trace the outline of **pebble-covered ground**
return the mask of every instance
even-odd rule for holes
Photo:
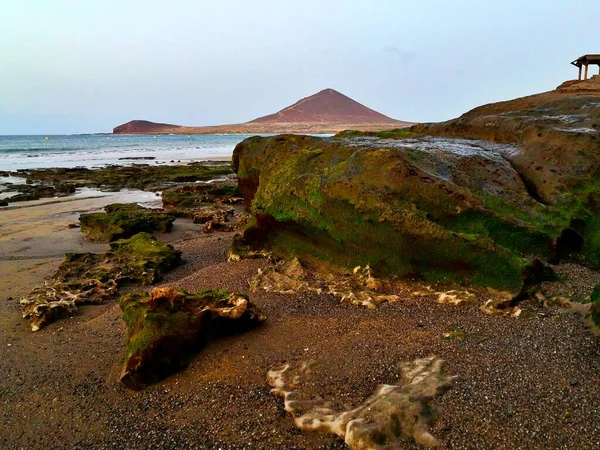
[[[299,431],[283,408],[282,400],[270,394],[266,382],[266,372],[279,361],[317,360],[314,376],[301,388],[309,396],[319,395],[349,406],[360,404],[380,383],[394,383],[398,378],[397,362],[434,354],[446,360],[446,374],[462,376],[452,389],[437,400],[443,411],[431,432],[449,449],[600,449],[600,339],[589,332],[580,314],[528,300],[520,305],[524,313],[518,318],[485,315],[474,305],[460,307],[436,304],[434,296],[410,296],[411,287],[400,290],[403,301],[371,310],[341,303],[331,295],[309,293],[290,295],[259,292],[250,297],[269,316],[264,325],[249,332],[209,343],[187,369],[141,392],[129,392],[118,383],[124,348],[125,330],[117,304],[83,307],[75,318],[58,322],[32,334],[19,314],[17,293],[31,288],[16,281],[9,301],[0,295],[0,449],[40,448],[217,449],[345,449],[345,444],[335,436]],[[217,233],[175,243],[188,263],[170,274],[164,282],[185,289],[219,288],[247,292],[249,278],[269,262],[259,259],[227,263],[225,253],[233,234]],[[418,448],[407,441],[406,449]],[[590,274],[580,276],[591,281]]]

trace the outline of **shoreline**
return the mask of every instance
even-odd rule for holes
[[[523,313],[518,317],[484,314],[479,307],[493,294],[480,287],[466,286],[474,301],[462,306],[439,303],[436,291],[420,281],[393,282],[388,289],[400,300],[370,309],[342,302],[332,294],[301,290],[287,294],[250,289],[250,280],[272,263],[266,259],[227,260],[235,232],[202,233],[202,226],[187,219],[176,219],[172,233],[154,233],[180,251],[186,263],[172,271],[157,285],[189,290],[219,289],[246,294],[268,317],[264,325],[247,332],[211,341],[194,357],[189,366],[140,392],[127,391],[119,381],[127,333],[117,301],[82,306],[74,317],[52,323],[34,334],[20,313],[19,298],[59,267],[65,251],[105,252],[109,245],[84,241],[79,229],[67,227],[82,213],[98,210],[107,203],[124,202],[161,203],[154,189],[111,192],[82,188],[73,196],[42,199],[0,209],[0,348],[4,352],[0,361],[0,401],[5,412],[0,427],[0,447],[9,449],[62,447],[185,448],[269,449],[276,448],[344,449],[345,443],[331,434],[299,431],[279,398],[272,394],[266,380],[267,371],[283,361],[299,364],[316,360],[315,370],[299,383],[299,391],[310,399],[320,395],[336,404],[356,407],[373,393],[377,385],[399,383],[398,364],[434,355],[446,361],[446,375],[460,377],[446,394],[431,401],[443,409],[431,432],[447,448],[495,448],[516,443],[525,448],[595,448],[600,432],[598,397],[600,339],[591,334],[579,312],[529,299],[518,304]],[[599,274],[577,272],[577,268],[570,271],[591,287]],[[405,448],[415,450],[421,447],[407,440]],[[551,286],[559,295],[565,286]]]
[[[286,295],[268,292],[249,293],[248,280],[270,264],[262,258],[228,262],[225,253],[235,233],[203,234],[192,224],[186,233],[176,236],[162,235],[182,251],[187,263],[168,274],[160,285],[195,291],[216,288],[248,293],[269,319],[255,330],[209,342],[185,369],[140,392],[128,392],[118,381],[124,349],[125,328],[116,302],[80,307],[77,316],[51,324],[34,334],[20,316],[18,297],[54,270],[63,258],[0,260],[5,276],[0,282],[4,297],[0,303],[0,346],[3,352],[0,382],[4,419],[0,424],[0,447],[8,449],[39,447],[210,448],[245,449],[298,448],[344,449],[346,444],[331,434],[299,431],[278,397],[272,395],[266,382],[267,370],[281,361],[318,361],[312,374],[300,387],[304,394],[356,406],[370,395],[379,383],[395,384],[399,378],[397,363],[435,354],[446,360],[446,374],[461,377],[449,392],[434,401],[443,409],[431,432],[446,448],[495,448],[509,441],[530,448],[556,448],[567,444],[580,448],[593,448],[598,437],[597,405],[598,355],[600,341],[589,334],[579,315],[553,306],[546,308],[529,299],[520,305],[528,314],[521,318],[484,315],[476,305],[459,307],[437,304],[435,296],[415,297],[409,293],[423,287],[409,282],[394,288],[402,301],[372,310],[342,303],[331,295],[306,292]],[[406,442],[405,449],[419,449],[415,443]],[[481,290],[474,290],[478,299],[486,294]],[[445,337],[449,330],[461,338]],[[65,224],[70,219],[56,211]],[[60,204],[71,209],[73,201]],[[68,230],[76,236],[79,230]]]
[[[135,136],[109,135],[63,135],[51,136],[47,139],[43,136],[22,135],[24,136],[0,136],[0,172],[48,168],[105,167],[111,165],[129,165],[146,163],[152,165],[175,164],[188,164],[195,161],[222,161],[230,159],[234,148],[246,136],[167,136],[139,135]]]

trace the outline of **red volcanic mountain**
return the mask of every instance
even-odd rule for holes
[[[175,128],[179,128],[179,125],[174,125],[161,123],[157,123],[149,121],[143,120],[134,120],[114,128],[113,131],[114,134],[142,134],[161,133],[171,132]]]
[[[258,118],[248,123],[316,123],[339,124],[400,124],[400,122],[373,110],[361,104],[333,89],[325,89],[311,96],[302,99],[294,104],[283,109],[277,113]]]
[[[238,133],[243,134],[260,133],[333,133],[350,129],[369,131],[398,128],[412,124],[393,119],[369,108],[332,89],[325,89],[277,112],[245,123],[228,125],[196,127],[190,127],[135,120],[114,128],[113,133],[118,134],[183,134]]]

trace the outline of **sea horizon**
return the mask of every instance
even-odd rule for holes
[[[230,158],[235,145],[251,135],[120,135],[93,133],[95,134],[33,135],[0,135],[0,171],[12,171],[45,168],[102,167],[110,165],[187,163],[198,160],[220,160]]]
[[[201,134],[181,135],[155,134],[145,135],[113,134],[32,135],[0,135],[0,171],[10,172],[20,170],[47,168],[66,168],[81,167],[94,168],[112,165],[149,164],[174,164],[205,160],[224,160],[230,158],[236,145],[243,140],[257,134]],[[317,136],[328,137],[332,134],[322,134]]]

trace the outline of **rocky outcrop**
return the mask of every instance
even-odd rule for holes
[[[582,206],[569,203],[575,196],[588,203],[586,197],[597,192],[597,182],[600,171],[600,155],[597,151],[600,145],[600,78],[596,78],[559,86],[556,90],[509,101],[485,105],[474,109],[455,119],[441,123],[416,125],[411,128],[412,132],[430,135],[476,139],[517,144],[513,150],[502,153],[504,158],[511,164],[529,189],[530,194],[542,202],[556,205],[569,200],[568,208]]]
[[[444,142],[432,138],[400,139],[351,138],[331,140],[301,136],[279,136],[270,138],[251,138],[239,144],[234,151],[234,168],[238,173],[240,189],[254,217],[244,232],[244,242],[257,247],[267,248],[279,256],[316,257],[347,268],[368,265],[381,274],[423,278],[429,281],[470,281],[518,293],[529,273],[530,263],[521,255],[519,247],[533,247],[540,253],[551,253],[551,239],[514,217],[501,215],[495,202],[497,194],[524,217],[528,217],[532,208],[545,208],[529,196],[523,182],[493,144],[462,142]]]
[[[290,261],[279,261],[274,265],[265,269],[259,269],[257,275],[249,282],[252,293],[260,290],[285,294],[295,294],[300,292],[309,291],[320,293],[327,293],[339,298],[341,302],[374,309],[383,302],[394,303],[400,301],[400,296],[384,292],[389,289],[386,283],[374,277],[372,270],[369,266],[363,267],[355,267],[350,275],[337,274],[315,270],[305,270],[298,258],[294,258]]]
[[[29,321],[34,332],[44,326],[63,317],[73,315],[77,309],[77,305],[101,303],[115,296],[119,287],[125,284],[133,284],[150,285],[161,279],[163,274],[181,263],[181,252],[176,250],[172,246],[163,244],[147,233],[140,233],[128,239],[112,242],[110,251],[104,254],[86,253],[68,253],[54,275],[45,281],[43,286],[34,288],[21,302],[23,317]]]
[[[19,184],[11,185],[5,192],[21,192],[5,199],[7,203],[12,203],[16,202],[37,200],[41,198],[49,198],[66,196],[75,192],[76,189],[74,185],[69,183],[63,184],[59,183],[53,186],[45,185]]]
[[[26,169],[6,173],[11,176],[26,177],[28,182],[37,183],[46,186],[53,186],[60,192],[62,186],[71,193],[75,187],[94,187],[103,190],[118,190],[124,188],[132,188],[148,190],[161,190],[171,187],[176,183],[206,181],[230,175],[232,172],[229,163],[216,162],[195,162],[185,165],[152,165],[138,164],[130,166],[112,166],[96,169],[91,169],[79,167],[71,168]],[[13,185],[14,190],[27,188],[20,188],[21,185]]]
[[[496,125],[486,125],[491,118],[484,107],[447,124],[424,125],[394,132],[372,133],[343,133],[332,139],[288,135],[244,140],[235,148],[233,161],[242,193],[253,217],[240,242],[254,250],[266,249],[279,256],[322,259],[339,266],[352,267],[369,265],[380,274],[420,278],[430,281],[468,282],[507,291],[514,297],[531,278],[543,274],[541,261],[557,262],[577,255],[585,264],[600,268],[599,172],[600,164],[596,131],[600,98],[586,91],[584,95],[552,94],[554,111],[548,103],[539,108],[531,98],[522,101],[532,109],[506,115],[499,106]],[[570,107],[575,108],[579,126],[559,127],[558,122],[572,120],[559,116]],[[534,113],[539,116],[534,133],[524,125]],[[503,130],[489,135],[483,132],[494,127]],[[468,136],[489,140],[464,139]]]
[[[167,287],[154,288],[150,293],[133,293],[123,296],[119,302],[127,328],[127,341],[125,361],[121,376],[121,382],[130,389],[139,390],[150,384],[161,380],[170,374],[186,366],[194,354],[212,337],[244,331],[264,321],[265,317],[246,297],[217,290],[207,290],[192,294]]]
[[[243,202],[236,180],[229,178],[225,181],[179,186],[164,191],[162,196],[164,209],[175,216],[191,218],[194,223],[203,225],[203,232],[210,233],[217,231],[232,231],[234,227],[228,223],[235,213],[234,205]]]
[[[105,207],[105,213],[95,213],[81,214],[79,218],[82,233],[88,240],[100,242],[111,242],[120,239],[128,238],[138,233],[144,232],[149,233],[156,231],[167,232],[171,230],[175,217],[164,213],[158,210],[143,207],[136,204],[110,204]]]
[[[300,391],[302,383],[308,378],[314,366],[314,362],[306,362],[299,365],[287,364],[273,368],[268,372],[267,379],[272,388],[272,393],[284,398],[285,410],[293,415],[296,426],[304,431],[316,431],[333,433],[343,439],[351,450],[367,450],[401,448],[411,441],[426,447],[436,447],[441,443],[431,434],[430,430],[440,412],[433,403],[434,399],[448,390],[457,378],[442,375],[443,361],[433,356],[398,364],[402,377],[400,384],[383,384],[378,386],[375,393],[354,409],[339,407],[332,401],[321,398],[312,399],[306,398]]]
[[[207,183],[201,183],[190,185],[173,187],[162,192],[163,207],[167,210],[177,215],[188,216],[187,211],[202,207],[208,204],[227,205],[234,205],[243,201],[235,179],[230,179],[226,181]]]

